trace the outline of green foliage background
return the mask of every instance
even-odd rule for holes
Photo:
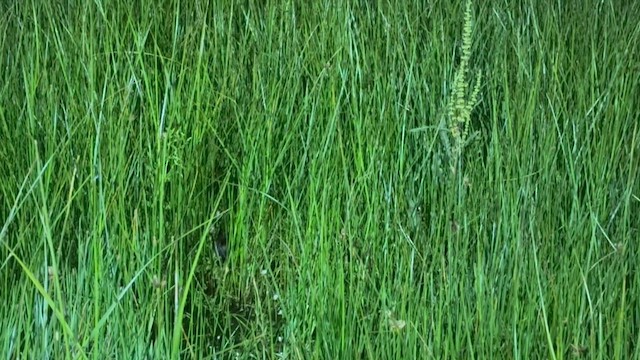
[[[483,75],[463,139],[464,166],[456,169],[446,140],[455,135],[447,118],[464,47],[465,5],[446,2],[238,2],[230,1],[46,2],[34,0],[0,4],[0,313],[0,354],[9,358],[219,358],[563,358],[573,356],[597,358],[634,358],[640,356],[637,265],[640,218],[640,166],[639,78],[640,8],[635,2],[595,1],[587,3],[485,1],[472,5],[469,68]],[[217,256],[211,232],[225,235],[230,257],[223,263]]]

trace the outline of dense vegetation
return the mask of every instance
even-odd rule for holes
[[[326,358],[330,359],[505,358],[640,358],[639,240],[640,216],[640,3],[631,1],[546,2],[482,1],[467,7],[464,2],[253,2],[218,1],[58,2],[27,0],[0,4],[0,358]]]

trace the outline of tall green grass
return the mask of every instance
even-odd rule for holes
[[[639,5],[601,0],[590,4],[491,1],[474,4],[466,15],[471,37],[464,38],[466,4],[446,2],[267,2],[259,5],[249,2],[47,2],[31,0],[0,5],[0,327],[0,356],[8,358],[522,358],[640,358],[639,252],[640,204]],[[473,91],[477,74],[483,74],[475,97],[467,97],[466,131],[456,134],[450,111],[456,100],[457,73],[468,71],[465,91]],[[227,236],[229,255],[224,262],[217,254],[213,233]]]

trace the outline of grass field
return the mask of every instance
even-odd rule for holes
[[[464,2],[408,1],[282,2],[184,1],[26,1],[1,3],[0,9],[0,359],[114,358],[345,359],[538,359],[545,358],[640,359],[640,84],[640,3],[631,1],[480,1],[467,8]]]

